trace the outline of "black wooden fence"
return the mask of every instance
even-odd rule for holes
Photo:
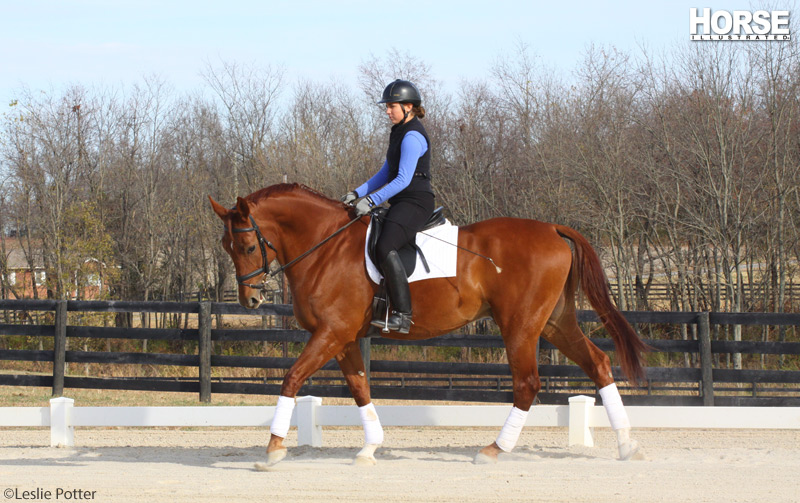
[[[213,393],[279,394],[280,378],[212,378],[212,369],[226,367],[288,370],[295,359],[287,357],[267,357],[212,354],[215,341],[255,341],[304,343],[310,334],[299,329],[242,329],[212,328],[215,317],[233,315],[291,317],[291,305],[267,304],[254,311],[231,303],[16,300],[0,300],[0,348],[4,348],[3,336],[27,336],[35,338],[53,338],[52,350],[0,349],[0,361],[52,362],[52,375],[0,373],[0,385],[51,387],[57,397],[67,388],[77,388],[166,391],[198,393],[202,402],[209,402]],[[731,369],[719,364],[730,354],[785,355],[796,368],[800,343],[711,340],[717,326],[800,326],[799,314],[656,312],[625,312],[626,319],[642,328],[642,324],[687,325],[696,336],[686,340],[645,340],[656,352],[690,354],[690,366],[647,367],[648,383],[636,388],[624,383],[618,369],[614,370],[627,404],[800,406],[800,370]],[[426,341],[398,341],[376,337],[361,342],[371,380],[373,397],[387,399],[512,402],[511,381],[508,365],[496,363],[370,360],[371,347],[385,345],[447,346],[465,348],[503,348],[502,341],[498,335],[454,333]],[[196,316],[196,328],[164,329],[68,325],[68,313],[90,313],[95,312],[132,313],[178,313]],[[76,376],[64,371],[67,363],[90,363],[185,366],[197,368],[197,377],[186,378],[98,377]],[[193,341],[197,346],[196,354],[79,351],[67,349],[69,338]],[[595,387],[576,365],[543,364],[539,367],[544,387],[538,397],[541,403],[565,403],[573,394],[595,394]],[[319,396],[350,397],[341,377],[316,376],[312,377],[299,393]],[[18,312],[47,312],[52,323],[33,325],[16,322]],[[603,351],[614,351],[613,342],[606,338],[591,338]],[[580,311],[580,322],[598,322],[593,311]],[[554,348],[542,340],[539,351],[544,355]],[[339,370],[333,359],[322,370]]]

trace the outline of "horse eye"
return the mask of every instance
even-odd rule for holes
[[[251,254],[255,251],[256,247],[254,244],[247,249],[247,253],[250,254]]]

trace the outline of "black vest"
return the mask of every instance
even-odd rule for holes
[[[429,139],[424,127],[417,117],[413,117],[412,119],[403,124],[394,125],[391,130],[389,145],[387,150],[386,159],[388,164],[389,170],[390,181],[397,177],[399,170],[399,166],[401,154],[401,143],[406,134],[410,131],[416,131],[422,135],[425,139],[428,147],[423,156],[418,159],[414,175],[408,186],[390,200],[397,198],[402,198],[414,192],[426,192],[433,193],[430,181],[431,180],[430,169],[431,148]]]

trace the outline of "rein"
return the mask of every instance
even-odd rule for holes
[[[292,260],[273,271],[269,270],[266,247],[272,249],[277,255],[278,251],[272,243],[263,236],[259,228],[252,215],[248,216],[253,227],[245,228],[232,228],[233,233],[255,232],[258,238],[258,242],[261,252],[263,265],[259,268],[252,272],[242,276],[236,276],[236,280],[240,285],[263,291],[267,290],[266,283],[263,279],[261,285],[256,285],[245,283],[245,281],[260,274],[268,274],[273,277],[289,268],[310,254],[341,233],[353,224],[361,219],[360,215],[356,217],[308,250]]]

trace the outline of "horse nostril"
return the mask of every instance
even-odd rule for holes
[[[251,307],[253,307],[257,305],[259,301],[256,297],[250,297],[249,302]]]

